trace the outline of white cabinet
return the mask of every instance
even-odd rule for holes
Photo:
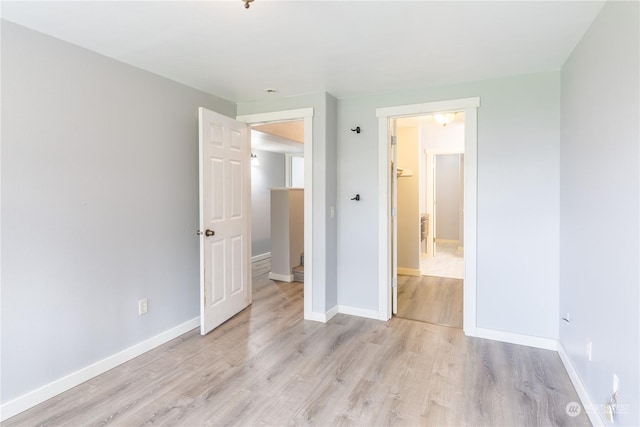
[[[271,271],[268,277],[273,280],[292,282],[293,278],[292,269],[300,264],[300,258],[304,250],[304,189],[292,188],[271,188],[271,195]],[[254,211],[254,215],[260,213]]]

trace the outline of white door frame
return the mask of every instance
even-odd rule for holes
[[[426,153],[427,158],[426,165],[426,175],[431,177],[431,189],[426,191],[426,205],[428,208],[425,213],[430,213],[429,236],[432,238],[427,243],[431,249],[429,252],[431,257],[436,256],[436,245],[435,241],[436,237],[436,226],[437,220],[433,201],[436,197],[435,185],[436,181],[435,174],[436,167],[435,166],[435,157],[439,155],[454,154],[464,154],[465,151],[440,149],[435,149],[433,150],[427,150]],[[430,171],[432,175],[428,175]]]
[[[465,258],[463,331],[468,335],[475,335],[476,325],[476,289],[477,239],[477,109],[480,105],[480,97],[466,98],[375,109],[378,120],[378,281],[379,320],[391,319],[391,289],[390,252],[392,245],[390,241],[390,180],[389,167],[390,163],[389,152],[389,118],[430,114],[436,112],[465,111],[465,173],[464,182],[465,192],[464,196],[465,206],[464,224],[465,234]]]
[[[313,152],[313,108],[303,108],[299,109],[243,115],[237,116],[236,120],[252,125],[263,123],[297,120],[304,120],[304,178],[305,182],[304,201],[304,241],[305,263],[304,297],[304,319],[314,320],[312,309],[312,296],[313,260],[312,251],[313,247],[312,234],[313,226],[312,207],[313,185],[313,160],[312,156]]]

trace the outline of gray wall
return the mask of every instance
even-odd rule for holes
[[[255,256],[271,252],[270,194],[269,188],[280,188],[285,186],[285,155],[283,154],[253,149],[252,152],[258,156],[259,165],[251,167],[251,189],[252,211],[252,227],[251,231],[252,245],[252,256]]]
[[[560,314],[570,313],[571,323],[560,322],[560,340],[595,404],[607,403],[612,392],[612,374],[617,373],[620,379],[620,392],[618,403],[628,405],[619,415],[616,425],[640,425],[640,361],[640,285],[639,260],[640,176],[639,151],[640,131],[639,2],[613,2],[609,1],[562,68],[562,105],[560,261]],[[586,347],[588,339],[592,340],[592,362],[586,359]]]
[[[354,97],[338,101],[338,246],[338,291],[340,304],[374,310],[378,310],[377,273],[377,216],[378,174],[376,108],[433,101],[480,96],[481,106],[478,111],[478,208],[477,323],[479,327],[555,339],[558,335],[559,148],[560,122],[560,72],[552,72],[387,94]],[[359,192],[363,199],[358,204],[348,200]],[[358,124],[363,131],[359,135],[348,130]]]
[[[230,116],[235,116],[234,104],[99,55],[15,25],[2,20],[2,189],[2,273],[1,395],[3,403],[140,342],[199,315],[198,199],[198,106],[204,106]],[[149,313],[138,317],[137,302],[148,297]]]
[[[461,221],[460,214],[461,191],[460,180],[461,176],[460,171],[462,165],[460,159],[460,154],[444,154],[435,156],[436,172],[436,239],[453,240],[459,241]]]

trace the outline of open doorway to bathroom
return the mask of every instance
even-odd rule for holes
[[[396,119],[397,145],[397,214],[398,218],[397,241],[398,302],[397,316],[430,323],[459,328],[463,327],[464,231],[464,169],[465,121],[464,112],[460,111]]]

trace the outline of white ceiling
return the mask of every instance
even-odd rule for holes
[[[326,91],[340,98],[367,93],[385,92],[559,69],[603,5],[605,1],[470,1],[287,1],[255,0],[247,11],[240,0],[208,1],[129,1],[25,2],[2,1],[2,18],[84,47],[235,102]],[[265,94],[264,88],[278,88],[277,94]]]

